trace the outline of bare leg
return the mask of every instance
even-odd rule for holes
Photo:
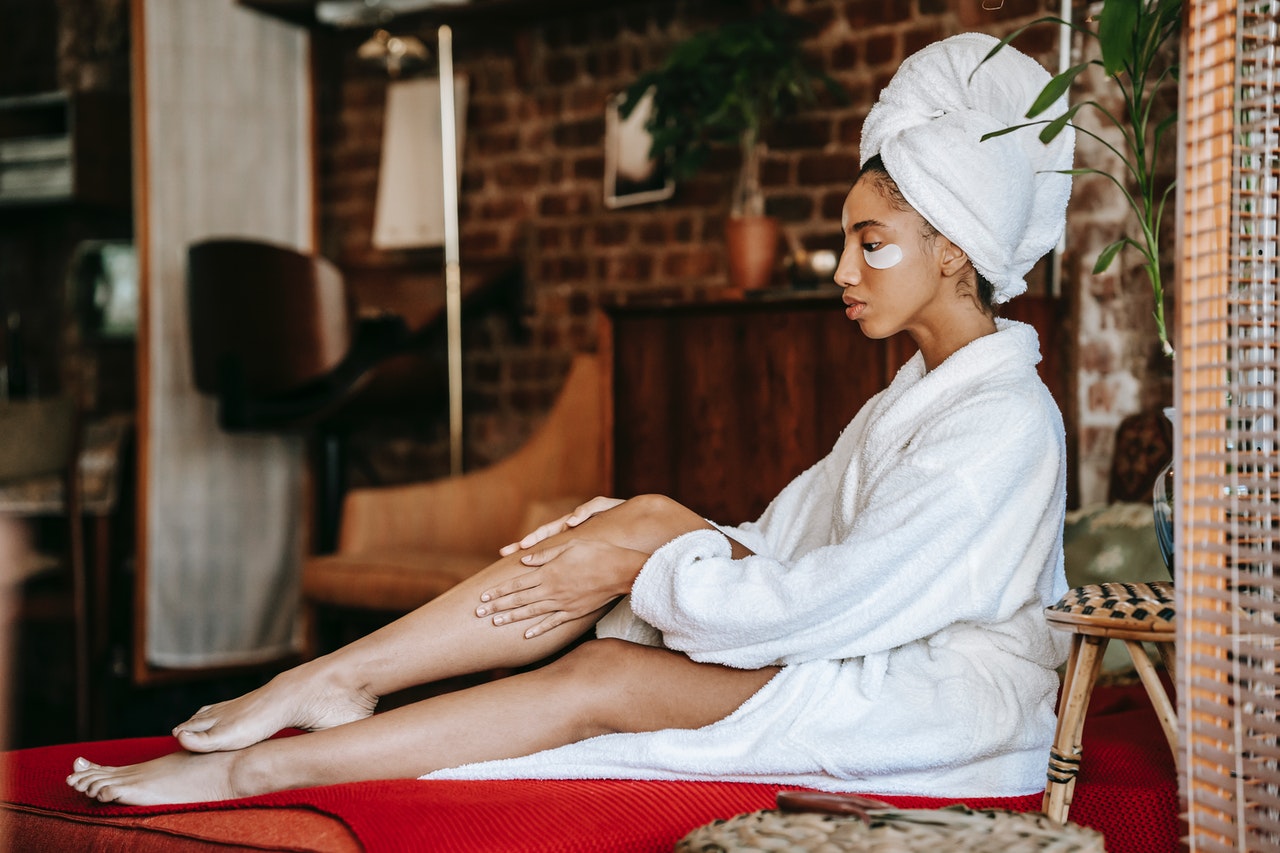
[[[94,799],[142,805],[227,799],[286,789],[385,778],[412,778],[438,769],[479,761],[518,756],[610,732],[702,727],[727,716],[766,683],[778,669],[742,670],[694,662],[679,653],[612,640],[595,640],[538,670],[452,693],[309,735],[264,741],[239,751],[203,755],[183,751],[146,763],[121,768],[99,767],[79,758],[67,783]]]
[[[404,617],[343,648],[280,675],[261,688],[239,698],[203,708],[173,731],[185,749],[200,752],[239,749],[267,738],[282,728],[296,727],[315,731],[361,719],[371,714],[379,697],[400,689],[467,673],[534,663],[562,649],[593,627],[605,610],[565,624],[539,637],[527,639],[523,634],[525,627],[517,623],[498,626],[475,615],[481,592],[528,569],[519,563],[519,553],[498,560],[486,569]],[[642,496],[596,516],[564,536],[599,539],[649,553],[684,532],[707,527],[705,520],[677,503],[658,496]]]

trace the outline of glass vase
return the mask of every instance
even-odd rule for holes
[[[1165,567],[1170,579],[1174,578],[1174,460],[1169,460],[1156,476],[1156,481],[1151,488],[1151,510],[1156,522],[1156,541],[1160,546],[1160,556],[1165,560]],[[1171,406],[1165,409],[1165,417],[1174,425],[1178,424],[1178,410]],[[1179,456],[1175,447],[1174,456]]]
[[[1162,559],[1171,579],[1174,577],[1174,462],[1170,460],[1157,475],[1153,486],[1152,503],[1156,536]]]

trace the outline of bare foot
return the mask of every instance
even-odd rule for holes
[[[96,765],[81,757],[74,760],[74,771],[66,780],[68,785],[89,797],[105,803],[117,802],[132,805],[154,805],[213,801],[237,798],[260,792],[236,790],[232,780],[236,753],[198,755],[187,752],[178,752],[146,762],[120,767]]]
[[[187,751],[203,753],[238,750],[266,739],[285,728],[296,728],[313,731],[329,728],[362,719],[372,714],[378,699],[364,689],[347,685],[325,668],[320,659],[280,674],[263,686],[235,699],[203,707],[188,720],[174,728],[172,733]]]

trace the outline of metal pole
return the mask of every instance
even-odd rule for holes
[[[462,409],[461,293],[459,248],[457,140],[451,27],[443,25],[438,28],[443,181],[445,282],[450,436],[450,468],[453,475],[462,473],[463,448]]]
[[[1049,295],[1054,298],[1062,296],[1062,259],[1065,252],[1067,235],[1065,228],[1050,258],[1047,274]],[[1068,26],[1060,26],[1058,34],[1058,65],[1057,74],[1065,73],[1071,66],[1071,49],[1072,29]],[[1073,11],[1072,0],[1060,0],[1060,16],[1063,21],[1071,23]]]

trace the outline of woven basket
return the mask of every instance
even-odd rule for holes
[[[1068,823],[1064,825],[1054,823],[1041,813],[1021,813],[998,809],[975,810],[959,805],[934,810],[920,809],[908,810],[880,809],[867,812],[869,822],[855,816],[773,810],[758,811],[698,827],[678,842],[675,853],[728,853],[732,851],[805,851],[809,853],[937,853],[941,851],[970,853],[1105,853],[1103,837],[1096,831]]]

